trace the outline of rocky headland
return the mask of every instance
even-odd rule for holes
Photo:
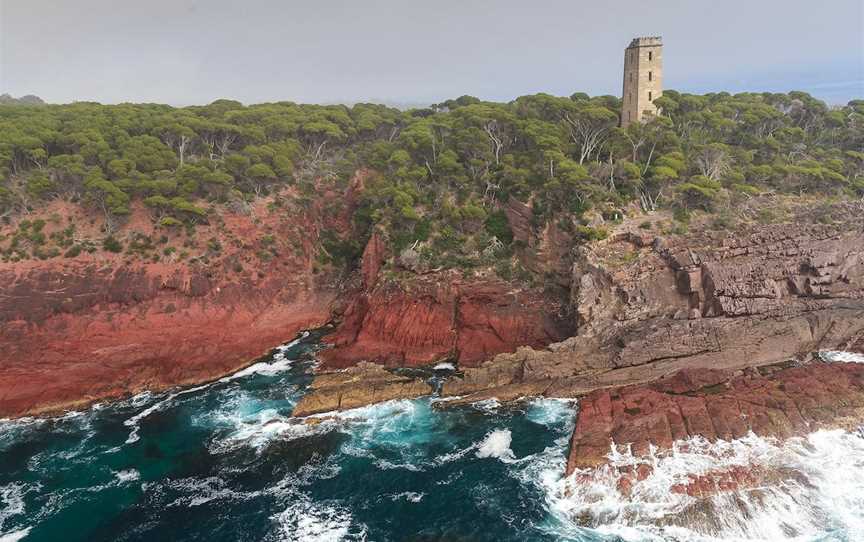
[[[804,219],[797,223],[753,224],[733,232],[702,230],[682,235],[657,235],[634,228],[621,228],[610,239],[578,248],[571,269],[569,302],[555,308],[556,314],[567,314],[576,329],[572,337],[558,342],[552,341],[566,326],[534,312],[534,327],[523,322],[532,319],[531,304],[512,298],[525,316],[517,318],[505,303],[485,304],[484,317],[491,330],[500,329],[500,323],[489,319],[493,311],[509,310],[510,332],[497,335],[515,337],[514,330],[535,329],[534,336],[549,343],[544,349],[530,343],[531,333],[523,333],[518,341],[501,347],[504,352],[479,364],[474,356],[461,357],[458,336],[471,328],[454,329],[452,302],[438,319],[425,307],[453,297],[425,293],[419,298],[428,300],[422,310],[403,309],[403,292],[392,295],[397,312],[378,309],[363,313],[363,327],[349,317],[337,333],[336,348],[324,353],[324,371],[334,359],[345,365],[344,353],[366,341],[340,343],[339,336],[359,337],[361,327],[394,337],[402,329],[428,329],[427,343],[440,345],[416,357],[401,356],[395,365],[420,365],[448,359],[459,363],[461,374],[444,382],[440,395],[455,398],[442,404],[450,406],[496,397],[502,401],[524,396],[579,397],[598,389],[652,382],[686,368],[734,371],[790,360],[807,361],[819,350],[859,349],[864,333],[864,232],[857,221],[848,220],[826,225]],[[298,416],[338,407],[338,400],[320,402],[314,392],[296,408]],[[375,359],[374,349],[360,350],[366,359]],[[379,345],[400,344],[400,340],[366,342]],[[403,343],[418,344],[417,334]],[[370,398],[376,386],[370,379]],[[351,377],[355,394],[358,379]],[[470,343],[483,344],[475,336]]]
[[[527,396],[582,397],[565,473],[588,472],[605,464],[612,443],[631,450],[636,457],[671,448],[674,442],[693,437],[730,440],[750,434],[782,439],[823,428],[856,428],[864,418],[864,364],[824,362],[816,352],[828,350],[864,351],[864,231],[856,220],[827,224],[803,220],[798,224],[755,224],[734,232],[700,231],[684,235],[658,236],[634,229],[621,231],[606,241],[579,248],[573,260],[569,306],[558,308],[571,315],[576,329],[573,337],[541,347],[523,346],[480,363],[459,360],[457,350],[424,360],[449,359],[459,364],[460,371],[441,385],[442,409],[486,399],[513,400]],[[351,407],[385,399],[414,397],[431,392],[422,379],[394,375],[382,380],[379,365],[359,365],[347,371],[323,373],[294,411],[298,416]],[[695,476],[671,490],[698,497],[766,483],[771,479],[796,474],[739,468]],[[627,495],[633,484],[651,474],[649,463],[619,473],[618,489]]]
[[[61,263],[51,260],[2,265],[0,305],[0,416],[52,413],[138,392],[207,381],[237,369],[303,329],[334,323],[315,379],[293,414],[301,416],[433,393],[427,378],[436,362],[452,363],[457,370],[439,386],[442,408],[494,397],[504,401],[526,396],[583,397],[567,472],[601,464],[610,444],[631,445],[636,452],[691,436],[733,438],[749,431],[782,438],[814,427],[843,424],[861,418],[863,365],[821,363],[812,354],[824,350],[864,351],[864,232],[856,204],[838,204],[830,220],[817,221],[803,204],[794,208],[790,219],[779,223],[749,222],[727,230],[693,225],[689,233],[663,231],[640,215],[612,227],[609,238],[562,251],[568,240],[552,227],[533,237],[522,227],[530,219],[531,207],[510,201],[507,215],[515,238],[523,237],[525,265],[547,276],[552,287],[503,280],[493,274],[437,270],[393,276],[393,256],[377,231],[368,240],[357,270],[349,276],[319,272],[314,249],[323,228],[347,233],[353,191],[363,188],[361,173],[344,193],[326,195],[312,207],[275,208],[262,203],[249,215],[239,214],[200,228],[213,236],[208,251],[194,262],[171,259],[153,262],[96,254]],[[250,247],[269,252],[264,264],[248,261]],[[340,202],[339,212],[325,211],[328,199]]]

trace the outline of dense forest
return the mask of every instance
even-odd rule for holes
[[[534,229],[552,222],[578,240],[602,239],[606,230],[593,216],[615,221],[630,209],[671,211],[682,229],[694,212],[720,215],[744,200],[764,194],[819,194],[827,198],[864,197],[864,99],[833,109],[803,92],[689,95],[667,90],[656,102],[661,113],[646,123],[617,128],[621,100],[611,97],[530,95],[505,103],[492,103],[465,96],[426,108],[403,111],[373,104],[320,106],[283,102],[246,106],[229,99],[183,109],[151,104],[0,105],[0,215],[5,224],[24,223],[21,235],[0,242],[4,260],[31,256],[19,249],[20,239],[35,235],[29,217],[50,200],[61,198],[84,206],[105,217],[106,250],[122,250],[112,244],[135,200],[144,202],[158,228],[193,230],[219,212],[245,213],[257,198],[274,197],[290,185],[299,202],[310,201],[323,184],[345,185],[359,167],[372,172],[354,217],[356,235],[349,239],[326,239],[326,256],[339,265],[355,262],[372,227],[383,230],[393,250],[408,268],[492,266],[512,256],[515,242],[502,207],[512,199],[532,205]]]

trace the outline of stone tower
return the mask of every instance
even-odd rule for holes
[[[625,52],[622,106],[621,127],[626,127],[631,123],[640,121],[647,116],[654,115],[657,109],[652,102],[662,95],[662,37],[640,37],[632,40]]]

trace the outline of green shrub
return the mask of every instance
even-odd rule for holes
[[[70,258],[74,258],[78,256],[81,252],[82,250],[81,246],[76,244],[69,248],[64,255],[64,257]]]
[[[584,241],[588,242],[602,240],[607,238],[609,232],[604,228],[594,228],[589,226],[579,225],[576,229],[577,236]]]
[[[505,212],[499,210],[491,213],[487,217],[485,221],[485,227],[488,233],[493,236],[506,245],[510,244],[513,239],[513,234],[511,229]]]
[[[161,218],[159,222],[159,226],[165,228],[170,228],[184,225],[182,224],[184,223],[174,217],[166,216]]]
[[[106,237],[103,241],[103,249],[115,253],[120,253],[123,249],[123,245],[113,235]]]

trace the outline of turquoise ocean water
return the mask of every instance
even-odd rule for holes
[[[837,540],[864,540],[864,434],[826,430],[782,445],[753,437],[729,443],[690,442],[670,454],[653,458],[655,472],[627,497],[619,493],[610,468],[590,473],[590,482],[575,484],[562,478],[568,442],[578,404],[571,401],[529,398],[509,406],[492,401],[445,410],[434,408],[435,397],[391,402],[341,413],[312,426],[289,416],[308,384],[320,333],[313,332],[274,351],[268,358],[230,377],[196,388],[144,395],[56,418],[0,421],[0,541],[330,541],[347,540],[396,541]],[[739,464],[790,469],[797,474],[776,485],[699,500],[671,493],[668,488],[692,474]],[[612,450],[611,462],[620,467],[633,462],[626,450]]]

